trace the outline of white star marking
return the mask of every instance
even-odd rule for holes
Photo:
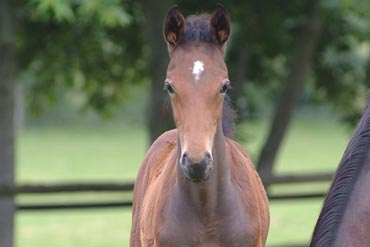
[[[204,71],[204,63],[201,61],[198,60],[194,62],[194,65],[192,70],[192,74],[193,74],[196,81],[198,81],[200,78],[201,73]]]

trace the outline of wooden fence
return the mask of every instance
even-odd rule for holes
[[[14,197],[22,195],[46,195],[66,194],[70,195],[78,193],[98,193],[105,192],[132,193],[134,186],[133,182],[127,183],[79,183],[57,184],[32,184],[18,185],[14,187],[8,187],[0,186],[0,197],[4,197],[9,196]],[[281,175],[263,179],[263,181],[267,191],[270,202],[286,200],[304,200],[321,199],[327,194],[326,187],[318,191],[311,191],[307,192],[307,190],[299,192],[271,193],[269,192],[271,187],[277,185],[294,185],[306,183],[309,184],[324,182],[331,182],[334,173],[313,173],[315,174],[293,175]],[[92,209],[122,207],[132,207],[132,200],[111,201],[107,200],[103,201],[99,201],[79,202],[65,202],[43,203],[17,204],[15,209],[22,211],[33,211],[40,210],[44,211],[55,210],[71,210]],[[272,246],[275,247],[307,247],[307,244],[297,243],[295,244],[286,244],[279,246]]]
[[[32,194],[44,195],[57,194],[89,193],[108,192],[133,192],[134,182],[128,183],[80,183],[58,184],[42,184],[18,185],[14,187],[8,187],[0,186],[0,196],[14,196]],[[268,178],[263,181],[268,192],[269,201],[290,200],[300,200],[320,198],[324,197],[327,191],[323,190],[306,192],[282,193],[269,193],[269,187],[275,185],[326,182],[331,181],[333,173],[314,173],[316,174],[294,175],[281,175]],[[132,207],[132,200],[123,200],[121,201],[109,201],[70,203],[63,203],[57,202],[53,203],[31,204],[16,204],[16,210],[35,210],[80,209],[97,208],[120,207]]]

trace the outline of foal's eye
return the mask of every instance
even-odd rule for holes
[[[228,90],[232,88],[230,81],[227,81],[220,90],[219,92],[222,94],[225,94]]]
[[[164,84],[164,90],[166,90],[169,92],[167,93],[174,94],[174,92],[175,92],[173,88],[170,84],[170,83],[166,81]]]

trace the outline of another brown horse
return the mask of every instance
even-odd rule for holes
[[[326,198],[314,231],[310,247],[370,247],[370,161],[369,157],[370,153],[370,106],[369,102],[360,122],[350,141],[337,170],[330,189]]]
[[[130,247],[165,246],[179,247],[184,246],[228,246],[263,247],[266,241],[269,225],[268,201],[261,181],[253,166],[251,161],[241,145],[224,136],[223,127],[233,125],[233,119],[229,117],[230,109],[225,100],[226,91],[231,87],[224,59],[225,45],[230,33],[230,20],[228,12],[219,4],[212,15],[191,16],[185,19],[176,6],[171,9],[164,23],[164,35],[168,45],[170,60],[164,85],[170,97],[177,129],[166,132],[155,141],[146,155],[137,177],[134,193]]]

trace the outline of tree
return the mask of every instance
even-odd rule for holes
[[[301,93],[314,54],[317,49],[318,37],[319,39],[321,28],[321,19],[317,12],[317,1],[310,1],[308,8],[308,13],[305,26],[302,29],[301,36],[297,43],[297,46],[293,58],[291,59],[292,63],[291,67],[285,86],[274,114],[274,116],[267,139],[261,151],[257,166],[259,172],[262,177],[267,178],[272,176],[272,168],[282,141],[284,137],[291,119],[292,113]]]
[[[243,121],[244,116],[252,116],[278,101],[278,105],[271,123],[269,135],[261,151],[258,170],[267,176],[271,175],[275,159],[288,127],[294,109],[298,104],[302,95],[311,104],[332,104],[343,119],[356,122],[363,107],[364,93],[367,87],[365,76],[367,56],[363,56],[363,50],[369,47],[369,15],[365,14],[370,8],[369,2],[344,0],[336,1],[301,1],[293,2],[288,5],[282,5],[274,1],[251,1],[243,3],[232,2],[230,9],[233,22],[233,35],[229,50],[228,62],[231,74],[236,80],[234,84],[238,85],[236,96],[248,99],[247,114],[240,112]],[[311,18],[308,10],[310,5],[323,24],[321,28],[324,35],[317,41],[319,32],[303,26],[309,19],[313,25],[316,20]],[[248,54],[247,59],[241,59],[243,53]],[[311,62],[312,70],[306,73]],[[296,47],[293,54],[291,47]],[[282,95],[277,99],[278,94]]]
[[[46,106],[54,97],[55,88],[60,87],[80,89],[85,97],[85,106],[92,107],[105,114],[111,105],[117,104],[122,101],[124,88],[131,81],[140,81],[143,77],[139,74],[144,66],[141,59],[142,43],[136,31],[137,21],[130,21],[129,15],[124,11],[119,0],[101,1],[95,0],[71,1],[52,1],[42,0],[19,2],[0,0],[0,186],[14,186],[14,95],[15,80],[19,79],[30,84],[32,104],[34,109],[39,110]],[[14,198],[10,196],[0,196],[0,203],[1,218],[0,223],[0,247],[12,247],[14,243]],[[134,11],[132,2],[126,7],[130,11]]]
[[[148,57],[148,71],[150,83],[150,99],[148,109],[148,119],[150,142],[151,143],[165,131],[175,127],[172,118],[172,113],[168,99],[166,103],[167,95],[164,93],[163,88],[168,60],[168,54],[166,45],[163,36],[163,21],[170,7],[170,2],[167,0],[150,0],[142,3],[142,6],[145,17],[145,22],[143,27],[145,35],[146,41],[150,49],[150,53]]]
[[[340,114],[339,115],[344,121],[354,126],[358,121],[364,107],[366,92],[369,86],[366,81],[366,66],[369,56],[369,52],[365,50],[370,44],[370,30],[367,25],[370,21],[370,16],[367,14],[370,9],[370,2],[357,0],[354,1],[344,0],[338,1],[322,1],[321,8],[322,15],[325,19],[325,24],[322,38],[319,44],[318,54],[313,63],[315,96],[314,100],[318,102],[327,102],[333,106]]]
[[[13,8],[13,4],[11,0],[1,0],[0,3],[0,186],[14,186],[14,144],[15,140],[14,131],[14,104],[15,64],[15,20]],[[5,247],[12,247],[14,244],[14,213],[15,209],[14,204],[14,198],[7,196],[0,196],[0,211],[1,215],[0,226],[0,246]]]
[[[112,107],[120,105],[124,99],[127,86],[133,83],[141,83],[145,78],[145,63],[143,59],[143,42],[140,35],[139,26],[140,13],[136,14],[138,8],[134,2],[127,2],[123,6],[120,0],[100,1],[96,0],[72,1],[54,1],[38,0],[26,2],[19,10],[21,18],[18,39],[17,55],[20,59],[20,68],[25,68],[19,74],[30,89],[29,99],[33,110],[39,112],[55,99],[56,89],[74,90],[79,91],[83,100],[82,107],[90,107],[105,115],[111,112]],[[37,29],[37,36],[33,31]],[[132,17],[134,13],[139,16]]]

